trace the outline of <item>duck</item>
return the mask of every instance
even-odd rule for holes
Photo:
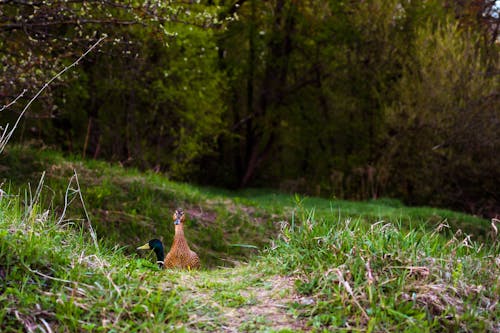
[[[174,213],[172,217],[175,225],[175,233],[173,242],[169,252],[165,258],[163,243],[158,239],[152,239],[147,243],[137,248],[139,250],[151,250],[155,252],[159,268],[170,269],[200,269],[200,260],[198,255],[193,251],[190,248],[185,237],[183,227],[186,216],[183,210],[179,207]]]

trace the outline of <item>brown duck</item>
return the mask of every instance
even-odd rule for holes
[[[143,246],[136,248],[141,250],[145,249],[149,249],[154,251],[157,257],[157,262],[160,268],[198,269],[200,266],[200,261],[198,255],[190,249],[184,235],[183,224],[185,219],[185,215],[182,209],[177,209],[173,215],[173,217],[175,228],[175,236],[170,250],[165,259],[163,243],[157,239],[151,240]]]

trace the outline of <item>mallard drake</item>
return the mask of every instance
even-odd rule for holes
[[[163,243],[157,239],[153,239],[144,245],[137,248],[139,250],[153,250],[157,257],[157,262],[160,268],[167,268],[198,269],[200,266],[200,261],[198,255],[190,249],[184,235],[183,224],[185,219],[185,215],[182,209],[178,209],[174,212],[173,217],[175,228],[175,236],[170,250],[165,259]]]

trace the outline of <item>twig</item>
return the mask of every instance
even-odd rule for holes
[[[368,259],[366,263],[366,267],[367,273],[368,283],[369,285],[373,284],[374,280],[374,279],[370,264],[370,259]]]
[[[427,277],[430,273],[430,271],[428,267],[424,266],[389,266],[389,268],[394,269],[405,269],[410,271],[410,275],[411,274],[415,273],[420,275],[423,277]]]
[[[339,281],[350,295],[352,297],[353,301],[358,308],[359,308],[361,312],[363,317],[367,320],[369,320],[369,316],[368,315],[355,296],[353,291],[351,287],[347,281],[344,278],[341,270],[337,268],[337,269],[334,270],[337,274]]]
[[[49,333],[52,333],[53,332],[49,324],[42,318],[40,318],[40,320],[43,324]]]
[[[70,65],[63,69],[43,85],[41,89],[34,95],[26,105],[20,114],[15,123],[12,129],[7,133],[7,125],[0,139],[0,153],[2,153],[6,145],[10,139],[17,127],[20,121],[27,110],[38,96],[55,80],[61,76],[67,71],[78,64],[82,59],[107,37],[107,36],[102,37],[95,43],[84,53],[75,61]]]
[[[97,251],[99,251],[99,248],[96,234],[92,226],[91,221],[82,196],[81,189],[76,171],[77,170],[74,170],[74,174],[76,182],[78,189],[77,191],[79,195],[87,220],[92,239],[93,239],[94,245]]]
[[[64,283],[72,284],[76,284],[78,282],[74,281],[68,280],[54,277],[50,276],[36,270],[30,269],[32,268],[25,264],[22,265],[32,273],[36,274],[47,279]],[[93,288],[93,286],[83,283],[79,282],[79,284],[84,285],[84,286],[89,288]]]
[[[117,285],[114,282],[111,277],[111,272],[109,272],[106,276],[111,285],[112,285],[119,296],[121,296],[121,292]]]
[[[495,218],[492,218],[491,226],[494,232],[495,238],[498,234],[498,228],[496,227],[496,223],[500,223],[500,220]]]
[[[69,201],[68,203],[69,192],[71,188],[71,185],[75,176],[73,175],[70,179],[68,183],[68,184],[65,195],[64,202],[63,212],[62,212],[57,224],[60,224],[65,216],[67,208],[71,203],[73,200],[72,198],[70,203]]]
[[[4,105],[1,107],[0,108],[0,112],[8,108],[17,102],[17,100],[24,96],[24,95],[27,91],[27,89],[24,89],[14,100],[6,105]]]
[[[92,226],[91,220],[87,210],[85,204],[81,190],[77,174],[76,169],[74,169],[74,175],[70,179],[66,191],[64,201],[65,202],[62,214],[56,224],[60,224],[65,221],[64,218],[66,214],[67,209],[74,199],[69,200],[70,190],[73,194],[78,193],[79,198],[83,208],[90,232],[95,247],[98,252],[99,248],[96,234]],[[76,189],[73,189],[71,186],[73,183],[74,180],[76,184]]]

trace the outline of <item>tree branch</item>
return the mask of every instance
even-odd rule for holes
[[[17,100],[24,96],[24,95],[27,91],[27,89],[24,89],[13,101],[1,107],[0,108],[0,112],[8,108],[17,102]]]
[[[1,24],[0,29],[5,30],[12,30],[29,28],[36,27],[45,27],[57,25],[72,25],[95,24],[102,24],[125,25],[133,25],[139,23],[136,21],[124,21],[116,19],[75,19],[71,20],[54,21],[50,22],[46,21],[29,23],[15,23]]]
[[[24,115],[27,110],[34,101],[52,82],[61,76],[67,71],[78,64],[81,60],[104,40],[107,36],[102,37],[95,43],[84,53],[75,61],[70,65],[63,69],[42,86],[42,87],[30,100],[26,105],[17,119],[12,129],[8,133],[7,131],[9,123],[7,124],[0,138],[0,153],[2,153],[4,149],[17,127],[21,119]],[[13,104],[12,102],[8,105]],[[16,100],[20,97],[18,96]]]

